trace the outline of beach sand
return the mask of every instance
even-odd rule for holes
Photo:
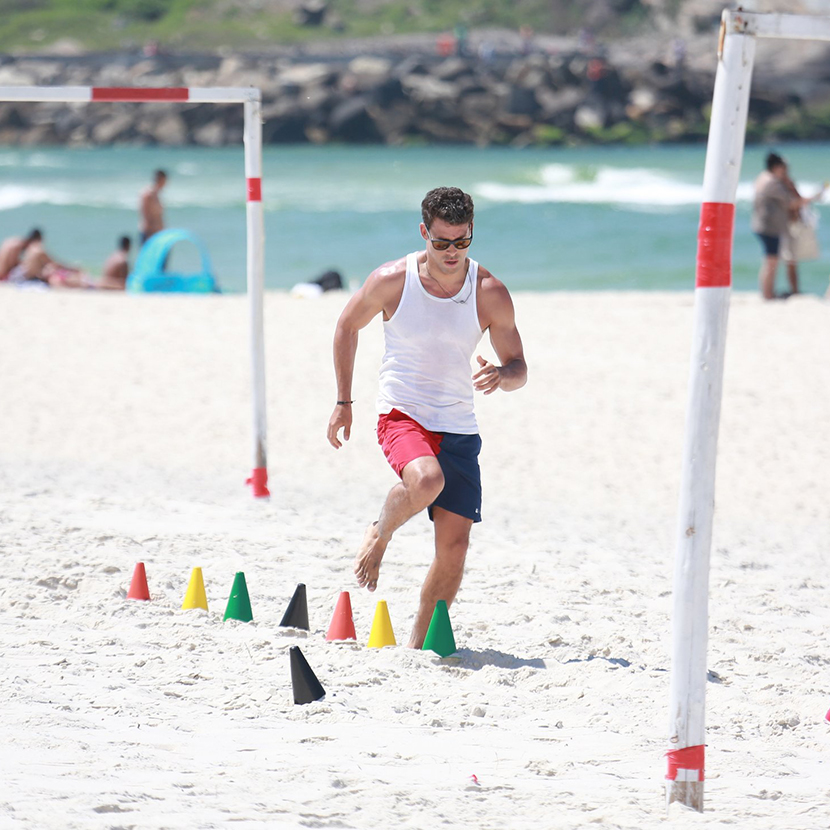
[[[530,370],[526,389],[477,399],[483,442],[484,522],[475,527],[465,581],[450,614],[459,653],[443,660],[430,652],[366,648],[376,601],[386,599],[398,642],[406,641],[431,552],[431,524],[419,515],[401,530],[388,551],[376,594],[358,590],[350,569],[356,547],[395,478],[375,442],[374,400],[383,337],[379,320],[362,333],[355,375],[355,425],[350,443],[335,453],[324,434],[335,396],[330,344],[344,294],[304,301],[273,293],[265,297],[271,500],[254,500],[243,483],[251,467],[247,301],[243,296],[189,297],[0,290],[0,528],[2,543],[0,586],[0,828],[133,828],[296,827],[646,828],[664,825],[672,573],[693,306],[693,294],[522,294],[514,297]],[[830,305],[813,296],[766,304],[753,295],[735,294],[731,306],[712,551],[705,814],[672,807],[671,827],[826,828],[830,823],[829,725],[823,719],[830,705]],[[288,654],[298,644],[328,694],[307,706],[293,705]],[[340,590],[350,590],[358,643],[329,644],[324,637]],[[254,622],[222,621],[235,572],[245,572]],[[311,632],[278,627],[299,582],[307,585]],[[192,569],[202,567],[210,610],[180,610]],[[126,600],[133,567],[145,563],[152,601]]]

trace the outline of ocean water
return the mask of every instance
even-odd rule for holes
[[[539,149],[436,147],[279,146],[265,148],[263,186],[266,238],[266,288],[285,289],[335,268],[353,285],[359,284],[375,266],[423,246],[418,231],[420,200],[429,188],[452,183],[472,193],[476,206],[475,240],[470,253],[514,290],[680,290],[693,288],[705,146],[609,147]],[[170,180],[163,194],[168,226],[188,228],[206,243],[220,284],[227,293],[245,290],[245,186],[242,148],[145,148],[117,147],[81,149],[0,147],[0,236],[25,233],[32,226],[42,227],[52,256],[97,274],[120,234],[136,235],[138,195],[157,167],[168,169]],[[826,144],[746,148],[738,196],[732,281],[737,290],[755,290],[761,247],[748,227],[752,182],[770,148],[785,154],[801,192],[810,196],[829,175]],[[802,290],[824,294],[830,272],[830,216],[818,228],[822,259],[801,265]],[[175,249],[170,267],[180,271],[197,266],[195,252],[183,246]],[[828,209],[819,205],[820,221]]]

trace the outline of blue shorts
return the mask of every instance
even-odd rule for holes
[[[436,506],[469,519],[476,523],[481,522],[482,490],[478,458],[481,448],[481,437],[476,434],[471,435],[447,433],[439,433],[442,438],[437,458],[445,479],[445,487],[429,508],[429,517],[433,519],[432,508]]]
[[[780,237],[776,236],[758,233],[757,235],[760,240],[766,256],[779,256]]]
[[[435,506],[469,519],[476,523],[481,521],[482,490],[478,457],[481,447],[480,435],[459,434],[429,431],[407,415],[394,409],[390,413],[380,415],[378,423],[378,440],[388,461],[400,477],[406,464],[419,457],[434,456],[438,461],[445,480],[444,488],[428,510],[431,520]]]

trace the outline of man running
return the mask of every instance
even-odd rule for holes
[[[334,360],[338,398],[326,432],[332,447],[341,448],[340,429],[348,441],[352,424],[351,393],[358,332],[382,312],[386,347],[380,373],[378,439],[390,464],[402,480],[389,491],[378,520],[369,525],[353,566],[360,586],[375,591],[382,559],[394,532],[414,515],[427,507],[434,525],[435,556],[421,590],[420,602],[408,646],[421,648],[437,601],[443,599],[450,606],[460,587],[472,524],[481,521],[481,487],[478,457],[481,445],[473,405],[474,390],[489,394],[497,390],[512,391],[526,384],[527,371],[521,338],[516,327],[513,304],[507,288],[488,271],[464,255],[473,239],[474,206],[471,197],[456,187],[440,187],[429,192],[422,202],[420,231],[426,249],[378,267],[347,304],[338,321],[334,339]],[[486,330],[501,364],[497,366],[477,355],[477,372],[470,366],[477,344]]]

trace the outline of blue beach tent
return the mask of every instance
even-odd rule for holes
[[[208,293],[220,291],[213,274],[211,262],[206,246],[193,234],[184,229],[165,229],[151,236],[141,248],[127,281],[126,290],[136,292],[165,292]],[[195,247],[201,264],[200,270],[195,273],[183,274],[166,270],[166,264],[174,246],[182,242],[189,243]]]

